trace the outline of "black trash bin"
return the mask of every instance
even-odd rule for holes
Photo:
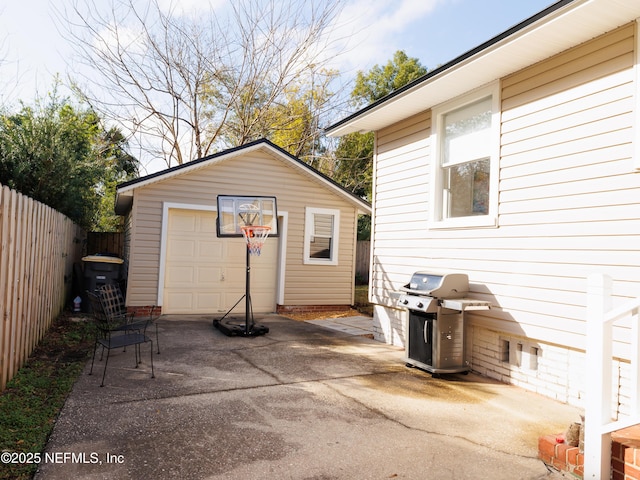
[[[124,260],[117,257],[106,255],[90,255],[82,258],[84,270],[83,276],[84,284],[82,299],[82,310],[86,312],[91,312],[90,302],[86,296],[86,291],[93,292],[103,285],[108,284],[118,284],[122,278],[122,267]]]

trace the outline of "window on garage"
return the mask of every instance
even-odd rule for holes
[[[305,213],[304,263],[309,264],[337,265],[338,261],[338,254],[337,250],[338,242],[339,210],[307,207]]]

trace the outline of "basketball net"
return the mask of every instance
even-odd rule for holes
[[[261,255],[261,249],[269,234],[271,227],[267,226],[257,226],[247,225],[240,227],[247,243],[247,247],[250,255],[257,256]]]

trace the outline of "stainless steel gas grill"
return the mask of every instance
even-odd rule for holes
[[[466,298],[469,288],[468,275],[459,273],[439,274],[424,272],[415,272],[408,284],[402,287],[403,292],[399,297],[399,305],[409,310],[407,327],[406,354],[406,366],[421,368],[434,374],[468,372],[470,367],[465,348],[466,340],[465,310],[485,310],[490,308],[489,302]]]

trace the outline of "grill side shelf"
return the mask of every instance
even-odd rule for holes
[[[449,309],[462,311],[483,310],[488,310],[491,308],[491,304],[489,301],[485,301],[467,298],[460,298],[456,299],[441,299],[441,306]]]

